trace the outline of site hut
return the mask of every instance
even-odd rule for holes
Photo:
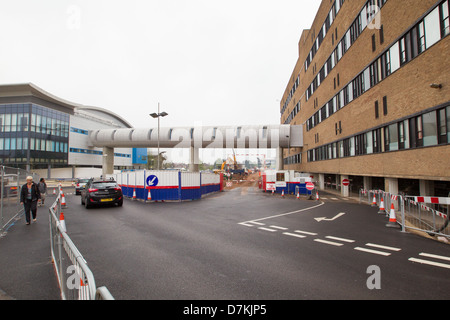
[[[381,189],[394,194],[449,196],[450,181],[450,73],[449,0],[411,0],[407,2],[390,0],[323,0],[310,29],[303,31],[298,44],[298,59],[280,102],[281,124],[304,124],[303,131],[304,144],[302,148],[292,148],[285,150],[283,156],[285,169],[312,173],[320,188],[340,189],[342,194],[357,193],[359,189]],[[350,187],[341,187],[343,178],[350,181]]]

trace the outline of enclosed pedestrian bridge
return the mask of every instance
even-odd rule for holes
[[[88,141],[89,147],[104,147],[104,158],[103,163],[104,173],[108,174],[113,172],[114,148],[191,148],[191,171],[198,171],[199,149],[204,148],[228,148],[277,149],[277,160],[278,166],[282,166],[282,148],[303,147],[303,125],[252,125],[250,126],[208,126],[188,127],[140,128],[102,129],[89,131]]]

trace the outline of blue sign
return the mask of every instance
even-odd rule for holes
[[[153,175],[149,175],[151,176],[147,177],[146,182],[149,187],[154,187],[158,185],[159,181],[157,177],[158,176]]]

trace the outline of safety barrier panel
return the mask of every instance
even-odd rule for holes
[[[61,186],[59,189],[56,200],[49,209],[50,239],[52,261],[54,265],[61,292],[61,296],[63,300],[112,300],[114,299],[107,289],[103,287],[96,289],[95,280],[92,272],[87,265],[87,263],[68,235],[67,235],[64,218],[62,211],[62,202],[61,204],[62,193]]]
[[[20,190],[22,185],[26,183],[26,176],[32,176],[35,183],[39,182],[39,176],[22,169],[0,166],[0,236],[6,233],[10,227],[24,212],[23,205],[20,205]]]
[[[140,199],[147,201],[149,198],[149,192],[152,201],[174,201],[197,200],[202,198],[202,196],[211,193],[221,191],[223,181],[221,175],[217,175],[212,173],[200,173],[176,171],[157,171],[139,170],[119,173],[111,175],[119,184],[125,197]]]
[[[365,202],[375,207],[379,207],[383,201],[385,216],[389,216],[392,205],[396,213],[397,222],[401,225],[403,232],[407,229],[415,230],[425,232],[432,236],[442,236],[449,237],[450,233],[449,222],[450,216],[449,212],[450,198],[434,197],[426,197],[402,195],[391,194],[382,190],[366,190],[360,189],[359,194],[359,198],[360,202]]]

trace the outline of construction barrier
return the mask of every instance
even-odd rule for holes
[[[450,229],[449,225],[450,219],[449,211],[450,203],[450,198],[425,196],[413,196],[392,194],[381,190],[367,190],[361,189],[359,192],[359,201],[379,207],[379,213],[385,213],[386,217],[390,219],[390,227],[395,218],[397,224],[401,226],[403,232],[407,229],[421,231],[433,236],[439,236],[450,237]],[[394,209],[395,217],[392,216],[393,212]]]
[[[130,171],[117,174],[111,175],[117,182],[122,189],[123,195],[134,199],[158,201],[175,201],[196,200],[200,199],[205,195],[223,190],[223,176],[211,173],[172,171],[157,171],[139,170],[137,171]]]
[[[55,201],[49,209],[50,237],[51,258],[55,269],[57,278],[61,292],[61,298],[64,300],[115,300],[105,287],[96,288],[95,280],[92,272],[87,265],[87,263],[69,236],[67,232],[64,216],[62,209],[62,191],[60,185],[59,190]]]

